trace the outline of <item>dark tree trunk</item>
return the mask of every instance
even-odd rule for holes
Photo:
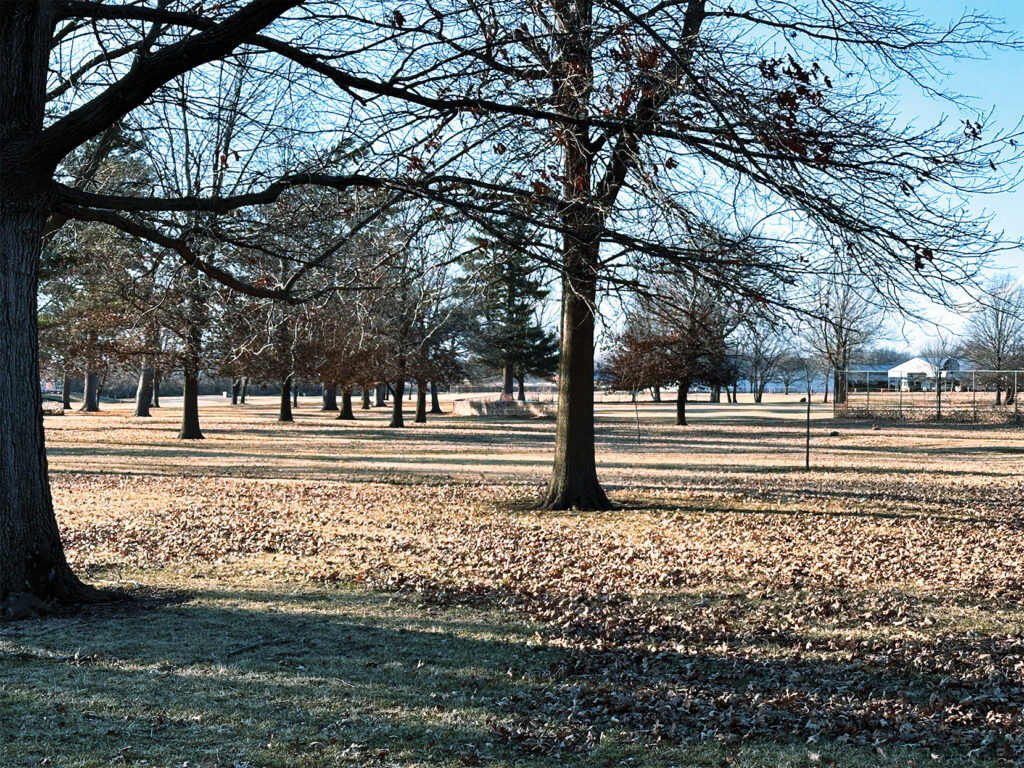
[[[431,406],[430,414],[443,414],[443,411],[440,406],[438,395],[438,388],[436,382],[430,382]]]
[[[403,398],[405,390],[405,383],[402,379],[395,382],[394,395],[392,401],[392,418],[389,427],[394,428],[404,428],[403,407]]]
[[[84,376],[83,393],[83,400],[79,410],[86,412],[95,412],[99,411],[99,385],[98,374],[94,371],[87,368]]]
[[[612,507],[597,478],[595,449],[593,377],[594,373],[594,339],[595,321],[593,303],[596,297],[595,273],[597,249],[596,242],[589,245],[568,240],[563,255],[566,266],[562,304],[561,338],[558,380],[559,393],[554,460],[551,479],[541,506],[546,509],[604,510]]]
[[[70,398],[71,394],[71,377],[66,371],[63,375],[62,386],[62,405],[65,410],[70,410],[71,406],[71,402]]]
[[[512,399],[513,395],[514,379],[512,364],[506,363],[503,367],[503,373],[502,396],[503,399]]]
[[[376,392],[376,398],[375,407],[383,407],[386,405],[387,385],[382,383],[377,385]]]
[[[654,386],[652,389],[652,396],[653,402],[659,403],[662,402],[660,386]]]
[[[236,406],[239,402],[239,396],[241,387],[241,383],[240,379],[233,379],[231,385],[231,404]]]
[[[160,389],[162,378],[162,372],[159,368],[154,371],[152,399],[151,408],[160,408],[159,396],[160,398]]]
[[[337,419],[346,420],[354,420],[355,418],[352,407],[352,387],[349,386],[342,389],[342,404]]]
[[[337,386],[329,386],[325,384],[322,389],[322,411],[337,411],[339,410],[337,402]]]
[[[517,380],[518,386],[518,392],[517,397],[520,402],[526,402],[525,385],[525,375],[520,375]]]
[[[680,426],[687,426],[686,413],[686,407],[688,396],[689,383],[683,382],[679,382],[676,403],[676,424]]]
[[[826,374],[824,377],[824,388],[823,403],[829,403],[829,377],[826,372]]]
[[[289,374],[282,383],[280,397],[279,422],[293,422],[291,393],[292,383],[292,378]]]
[[[362,406],[361,405],[362,410],[371,410],[371,390],[365,386],[361,386]]]
[[[39,372],[37,325],[38,273],[44,224],[48,214],[47,199],[53,168],[46,168],[34,155],[42,125],[48,56],[55,4],[31,2],[5,3],[0,13],[0,139],[3,167],[0,173],[0,350],[0,605],[15,593],[28,593],[41,600],[70,603],[96,598],[98,593],[77,580],[66,562],[50,495],[44,437]]]
[[[714,403],[721,403],[721,386],[717,384],[712,386],[709,398],[709,402]]]
[[[184,372],[183,400],[182,423],[178,438],[193,440],[205,438],[200,428],[198,404],[198,366],[189,366]]]
[[[150,365],[146,365],[142,369],[140,373],[136,396],[135,410],[134,415],[138,417],[147,417],[151,416],[150,409],[153,396],[153,382],[154,370]]]
[[[414,423],[426,423],[427,419],[426,417],[427,411],[426,407],[427,385],[424,380],[417,380],[416,407]]]
[[[755,388],[753,401],[757,404],[761,404],[763,399],[763,395],[765,387],[763,386],[759,386]]]
[[[242,404],[246,404],[248,380],[249,381],[247,376],[241,378],[240,401]]]
[[[1002,386],[1001,382],[997,381],[996,388],[996,393],[995,404],[998,406],[1002,404]],[[1007,396],[1009,397],[1009,392]]]
[[[298,382],[293,381],[292,392],[292,404],[294,408],[298,408]]]

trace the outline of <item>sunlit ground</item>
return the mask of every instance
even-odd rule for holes
[[[204,442],[175,440],[179,405],[169,398],[153,419],[133,419],[128,405],[105,405],[102,414],[46,417],[54,494],[72,562],[94,582],[138,590],[138,602],[0,627],[0,765],[290,766],[386,765],[769,766],[1017,765],[1024,761],[1024,526],[1024,431],[1005,427],[899,426],[831,421],[831,406],[813,407],[810,472],[805,471],[804,407],[796,395],[761,405],[690,404],[691,427],[673,427],[673,404],[599,403],[599,474],[621,509],[611,513],[540,513],[531,510],[550,468],[554,423],[544,420],[435,417],[403,430],[388,430],[386,410],[356,411],[358,422],[337,421],[303,399],[294,424],[277,424],[273,397],[234,407],[212,397],[201,404]]]

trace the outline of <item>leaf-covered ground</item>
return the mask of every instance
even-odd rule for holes
[[[671,427],[668,408],[621,405],[599,407],[599,470],[622,509],[611,514],[530,512],[551,458],[551,423],[443,418],[402,432],[385,429],[379,412],[345,424],[307,408],[295,425],[277,426],[269,406],[203,407],[208,440],[192,445],[173,440],[174,407],[144,424],[118,411],[47,419],[54,490],[70,558],[77,568],[106,583],[132,581],[192,593],[188,599],[131,613],[33,622],[0,629],[0,704],[18,715],[0,720],[0,739],[23,764],[104,765],[115,759],[137,765],[320,765],[1024,765],[1024,432],[995,427],[889,427],[829,421],[816,409],[811,472],[803,472],[803,430],[799,404],[695,406],[693,427]],[[132,749],[117,755],[118,730],[87,744],[88,712],[119,713],[121,689],[157,706],[163,694],[176,712],[153,715],[161,738],[127,737]],[[148,715],[125,714],[128,733],[143,733]],[[418,656],[448,671],[422,675]],[[294,741],[265,742],[267,728]],[[60,735],[63,717],[78,733]]]

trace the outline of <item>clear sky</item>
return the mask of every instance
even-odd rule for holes
[[[899,108],[906,119],[919,121],[921,126],[933,123],[944,114],[956,122],[962,117],[984,117],[992,110],[992,128],[1010,130],[1024,117],[1024,49],[1018,50],[995,50],[985,59],[945,62],[948,78],[942,83],[944,89],[969,97],[973,115],[961,113],[955,107],[908,90]],[[905,0],[907,6],[920,11],[922,15],[936,22],[947,22],[969,12],[977,12],[1003,20],[1014,36],[1024,39],[1024,0],[977,0],[967,3],[950,0]],[[995,215],[994,225],[1012,239],[1024,240],[1024,186],[1012,192],[978,197],[973,207],[979,212],[986,211]],[[935,332],[935,328],[925,325],[901,327],[893,339],[893,343],[906,343],[913,347],[920,346]],[[946,310],[937,309],[928,313],[938,325],[957,331],[962,326],[963,318]],[[1015,270],[1024,278],[1024,249],[1003,256],[997,266]]]

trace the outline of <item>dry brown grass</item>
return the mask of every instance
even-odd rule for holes
[[[430,617],[440,653],[454,665],[479,665],[480,697],[452,709],[455,724],[432,724],[430,682],[381,698],[392,677],[358,666],[368,689],[356,695],[352,733],[318,751],[251,752],[250,765],[342,765],[370,759],[349,742],[390,750],[379,764],[482,764],[799,765],[1015,764],[1024,759],[1024,613],[1019,602],[1024,578],[1024,447],[1021,430],[990,427],[873,427],[870,423],[833,423],[827,407],[814,406],[812,472],[804,472],[802,409],[795,396],[759,406],[691,405],[692,427],[671,427],[671,404],[639,406],[640,427],[630,403],[599,405],[598,451],[601,476],[623,509],[612,514],[530,512],[546,477],[553,443],[551,422],[441,418],[400,431],[384,429],[386,414],[357,412],[357,423],[338,422],[306,405],[293,425],[277,425],[271,399],[243,407],[203,403],[204,442],[174,440],[177,408],[166,407],[152,420],[133,420],[122,407],[46,420],[55,497],[73,563],[102,582],[134,580],[165,587],[198,587],[197,597],[175,610],[202,619],[205,629],[186,641],[161,638],[159,653],[148,651],[138,618],[39,625],[51,643],[0,636],[6,665],[0,695],[18,708],[27,730],[12,737],[25,764],[46,746],[26,736],[46,718],[47,697],[81,697],[82,673],[55,675],[40,658],[101,646],[119,658],[106,683],[121,685],[121,656],[198,654],[217,659],[269,613],[282,616],[282,637],[314,631],[299,595],[309,596],[329,626],[368,611],[356,634]],[[173,765],[223,745],[223,766],[243,753],[236,723],[206,677],[220,673],[199,665],[196,710],[225,720],[224,731],[192,726],[186,739],[130,754],[140,764]],[[285,700],[261,669],[246,669],[245,690],[268,704],[251,715],[263,727]],[[105,765],[110,740],[67,750],[64,765]],[[358,665],[343,655],[326,658],[318,680],[350,680]],[[318,740],[297,725],[303,716],[280,715],[304,745]],[[396,706],[408,712],[389,725],[366,726]],[[102,694],[104,675],[97,671],[90,681],[94,697]],[[167,623],[170,610],[156,608],[147,621]],[[400,641],[384,654],[404,659]],[[449,682],[438,689],[450,695],[462,685]],[[291,685],[307,676],[285,670]]]

